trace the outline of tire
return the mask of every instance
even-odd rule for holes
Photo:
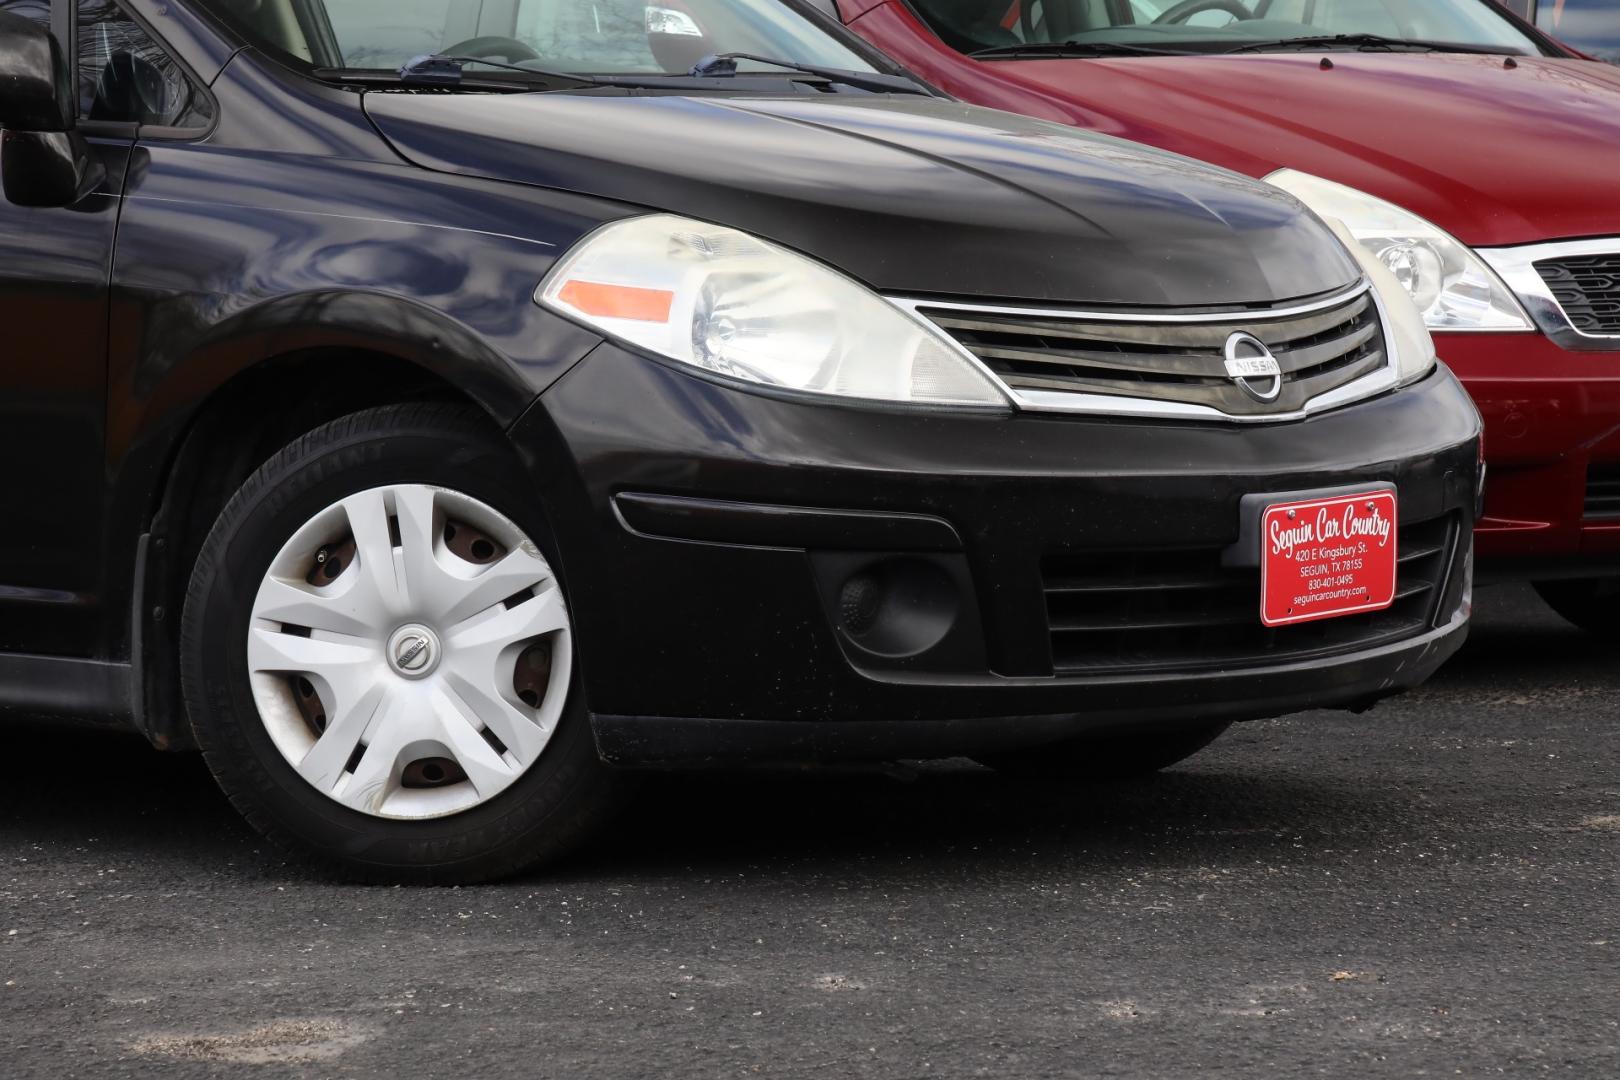
[[[1533,582],[1534,589],[1555,612],[1568,621],[1591,634],[1608,639],[1620,638],[1620,578],[1598,578]]]
[[[450,406],[414,404],[373,409],[338,419],[297,439],[258,469],[225,506],[202,547],[185,598],[180,647],[183,697],[195,737],[219,786],[251,824],[278,845],[345,877],[378,882],[468,883],[502,877],[558,857],[582,841],[614,807],[623,782],[598,759],[583,702],[554,547],[527,477],[504,440],[474,413]]]
[[[978,756],[980,763],[1008,775],[1035,778],[1101,780],[1133,778],[1151,774],[1186,759],[1208,746],[1229,727],[1229,722],[1196,727],[1129,735],[1083,737],[1067,742],[1021,751]]]

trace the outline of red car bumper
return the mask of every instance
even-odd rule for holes
[[[1615,467],[1611,477],[1620,482],[1620,352],[1576,352],[1563,349],[1537,333],[1473,334],[1435,334],[1439,354],[1464,382],[1484,418],[1488,472],[1484,517],[1477,526],[1476,539],[1480,573],[1487,578],[1620,574],[1620,500],[1606,517],[1602,507],[1588,508],[1589,481],[1603,481],[1606,466]]]

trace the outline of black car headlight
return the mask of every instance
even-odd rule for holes
[[[537,302],[611,336],[693,368],[770,387],[837,397],[925,405],[1009,408],[1008,400],[977,360],[934,327],[849,278],[817,262],[741,231],[665,213],[612,222],[587,236],[552,269],[535,293]]]

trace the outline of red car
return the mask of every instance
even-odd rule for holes
[[[912,71],[961,99],[1082,127],[1215,163],[1283,186],[1325,216],[1338,218],[1406,284],[1435,335],[1441,354],[1466,383],[1485,417],[1490,478],[1478,540],[1481,577],[1530,579],[1561,614],[1592,631],[1620,632],[1620,69],[1584,59],[1488,0],[819,0],[827,9]]]

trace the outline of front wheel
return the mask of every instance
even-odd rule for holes
[[[1123,735],[1084,737],[1061,743],[1027,750],[978,756],[979,763],[1010,775],[1039,778],[1098,780],[1122,779],[1147,775],[1182,761],[1206,747],[1229,727],[1227,722],[1188,728]]]
[[[1533,582],[1534,589],[1556,613],[1583,630],[1604,638],[1620,638],[1620,578],[1598,578]]]
[[[285,448],[251,476],[224,509],[203,546],[186,598],[181,639],[183,687],[188,714],[211,771],[234,804],[270,839],[353,876],[372,880],[462,882],[503,876],[566,850],[608,809],[617,784],[597,757],[581,698],[568,608],[546,529],[523,471],[504,442],[475,416],[451,407],[414,405],[367,410],[319,428]]]

